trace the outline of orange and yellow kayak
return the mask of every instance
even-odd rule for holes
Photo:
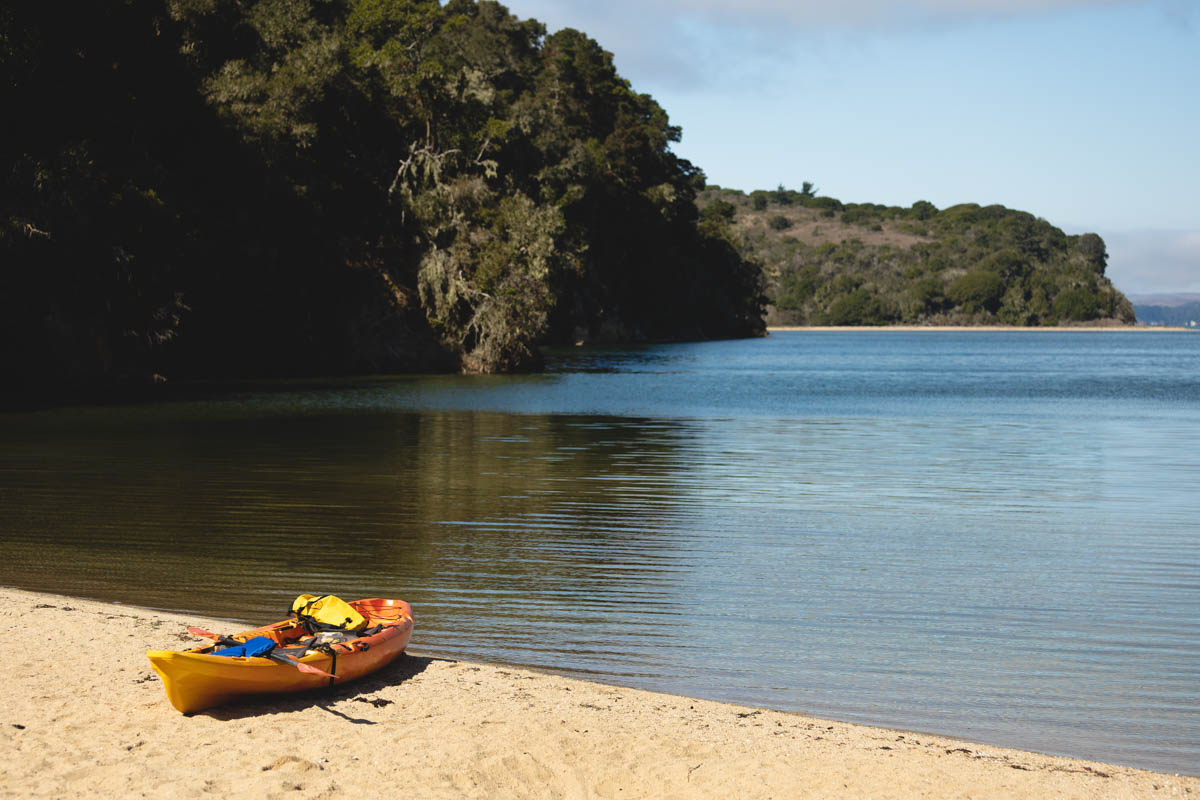
[[[289,619],[229,637],[241,643],[256,637],[268,637],[276,643],[280,652],[288,652],[296,663],[313,669],[304,673],[292,665],[263,657],[217,656],[213,644],[184,651],[153,650],[146,653],[153,668],[163,681],[169,701],[180,712],[191,713],[227,703],[247,696],[308,690],[352,680],[378,670],[398,658],[408,645],[413,625],[412,611],[408,603],[398,600],[373,598],[348,603],[367,619],[366,635],[332,643],[312,638],[296,619]]]

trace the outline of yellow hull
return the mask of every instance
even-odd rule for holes
[[[162,679],[169,701],[179,712],[192,713],[250,696],[297,692],[331,685],[335,680],[301,672],[292,667],[260,657],[227,657],[211,655],[211,645],[186,651],[149,651],[147,655],[154,670]],[[406,602],[395,600],[369,599],[350,603],[367,618],[369,625],[384,624],[383,629],[377,634],[335,647],[335,654],[315,653],[302,657],[299,661],[335,675],[338,684],[381,669],[403,654],[410,638],[413,624],[412,611]],[[233,636],[242,641],[257,636],[270,636],[282,645],[302,634],[291,619]]]

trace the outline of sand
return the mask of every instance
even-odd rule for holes
[[[381,673],[330,690],[246,703],[183,717],[170,706],[144,655],[147,649],[182,649],[199,643],[185,632],[189,624],[232,633],[236,626],[209,619],[0,588],[0,651],[5,665],[0,718],[0,797],[178,797],[333,798],[401,796],[407,798],[1057,798],[1200,797],[1200,780],[974,744],[941,737],[825,721],[803,716],[602,685],[510,667],[463,662],[411,653]],[[420,609],[412,647],[419,652]]]

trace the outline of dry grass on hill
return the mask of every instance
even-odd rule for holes
[[[885,221],[880,224],[881,230],[875,231],[861,225],[847,224],[837,218],[823,216],[821,210],[796,206],[772,206],[768,213],[747,213],[746,209],[741,209],[734,223],[735,229],[742,233],[784,237],[790,236],[807,245],[817,245],[825,243],[838,243],[856,239],[869,246],[887,245],[900,248],[908,248],[914,245],[934,241],[931,237],[917,235],[900,229],[897,221]],[[768,220],[775,216],[782,216],[791,223],[791,228],[776,232],[769,227]]]

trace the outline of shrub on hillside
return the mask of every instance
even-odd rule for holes
[[[997,310],[1004,294],[1005,286],[1003,279],[995,272],[980,269],[968,273],[953,281],[947,290],[947,296],[966,313],[977,313],[982,310],[993,312]]]
[[[825,324],[838,326],[849,325],[882,325],[889,321],[880,300],[864,288],[860,287],[846,294],[840,295],[833,301],[824,317]]]
[[[701,215],[702,219],[732,221],[736,214],[736,208],[732,203],[719,199],[713,201],[702,210]]]
[[[914,202],[908,213],[909,216],[917,220],[926,220],[930,219],[937,214],[938,210],[935,205],[927,201],[922,200]]]
[[[1103,238],[1094,233],[1084,233],[1077,239],[1077,247],[1086,259],[1089,266],[1099,275],[1104,275],[1108,256]]]
[[[1094,293],[1085,289],[1076,288],[1060,292],[1055,298],[1053,304],[1054,311],[1061,318],[1073,321],[1084,321],[1094,319],[1099,316],[1100,309],[1099,304]]]
[[[918,314],[927,314],[936,313],[942,310],[946,300],[941,280],[934,278],[922,278],[909,286],[909,294]]]

